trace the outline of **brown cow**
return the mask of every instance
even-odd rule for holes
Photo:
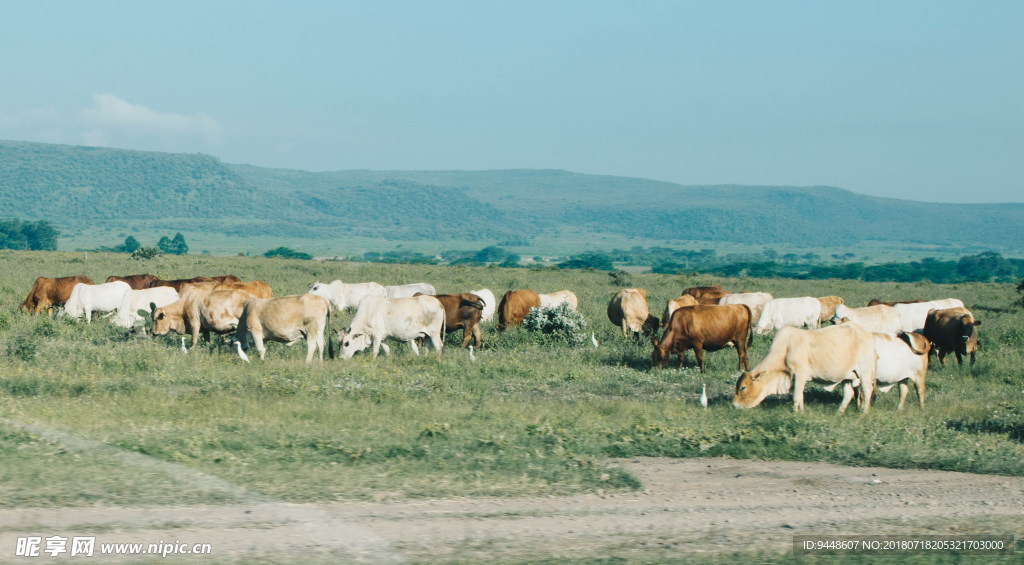
[[[680,368],[684,367],[684,354],[687,349],[693,348],[701,372],[705,372],[704,350],[716,351],[735,344],[738,355],[738,368],[749,370],[750,365],[747,354],[747,346],[752,343],[752,332],[753,321],[750,308],[745,305],[697,305],[678,309],[672,315],[660,341],[652,337],[653,350],[652,357],[656,367],[663,368],[672,352],[678,356]]]
[[[540,299],[538,295],[535,291],[528,289],[506,291],[498,306],[499,320],[497,326],[498,330],[504,330],[510,327],[520,325],[531,308],[540,308]]]
[[[461,293],[430,295],[417,293],[413,296],[432,296],[442,303],[445,313],[445,334],[461,329],[464,331],[461,347],[466,348],[472,338],[477,349],[481,346],[480,320],[485,303],[478,295],[470,293]]]
[[[231,283],[242,283],[241,279],[233,275],[221,275],[223,276],[211,277],[198,276],[190,279],[182,279],[168,280],[156,279],[150,283],[150,288],[158,286],[168,286],[172,287],[181,294],[183,285],[190,283],[204,282]]]
[[[729,293],[716,284],[710,286],[690,287],[683,291],[682,295],[689,295],[697,299],[698,303],[704,305],[717,304],[721,298]]]
[[[970,311],[962,307],[955,307],[946,309],[930,310],[927,315],[922,333],[933,345],[938,357],[940,365],[944,366],[944,359],[947,353],[951,352],[955,353],[959,366],[963,365],[963,356],[969,355],[971,366],[975,361],[975,355],[978,345],[978,336],[976,327],[982,324],[976,320]]]
[[[75,285],[79,283],[93,284],[93,280],[88,277],[80,275],[54,278],[38,277],[24,302],[19,306],[22,311],[31,311],[35,315],[44,310],[64,305],[70,296]]]
[[[897,304],[909,304],[926,302],[928,300],[922,299],[906,300],[902,301],[884,302],[877,299],[873,299],[868,302],[867,306],[886,305],[891,307]]]
[[[148,274],[136,274],[138,275],[118,276],[112,275],[107,278],[105,282],[109,283],[110,282],[121,281],[127,283],[134,290],[141,290],[151,288],[151,283],[157,279],[156,275]]]

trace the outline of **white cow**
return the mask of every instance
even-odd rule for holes
[[[140,290],[130,290],[126,293],[111,322],[120,327],[130,328],[144,318],[137,313],[140,309],[149,313],[152,309],[151,304],[155,304],[156,308],[161,308],[179,300],[179,293],[172,287],[156,287]]]
[[[128,284],[122,281],[92,285],[79,283],[74,286],[70,296],[65,304],[63,315],[78,319],[83,315],[90,324],[93,312],[114,312],[122,302],[125,295],[131,288]]]
[[[752,315],[752,319],[757,320],[759,319],[765,305],[774,298],[771,294],[764,292],[744,292],[740,293],[733,293],[722,296],[718,303],[719,305],[740,304],[746,305],[750,308]]]
[[[876,384],[878,392],[886,392],[898,384],[900,391],[898,410],[902,410],[909,391],[908,382],[913,382],[917,393],[920,407],[924,408],[925,378],[928,366],[930,343],[922,334],[901,332],[897,333],[886,333],[874,332],[873,336],[877,356],[876,367]]]
[[[965,307],[961,300],[953,298],[937,300],[919,303],[896,304],[893,307],[899,314],[901,322],[900,330],[908,332],[921,332],[924,327],[927,316],[929,310],[936,309],[943,309],[961,307]]]
[[[327,298],[334,307],[340,311],[356,309],[361,300],[369,296],[386,297],[385,287],[375,282],[357,283],[344,283],[340,280],[335,280],[329,283],[314,282],[310,287],[308,293]]]
[[[429,295],[437,295],[435,287],[428,283],[410,283],[412,284],[384,286],[386,292],[385,296],[389,298],[396,298],[411,297],[418,293]]]
[[[766,303],[761,315],[758,320],[754,330],[757,335],[765,335],[786,326],[803,327],[814,329],[819,327],[819,319],[821,308],[819,300],[813,297],[798,297],[794,298],[776,298]]]
[[[355,353],[372,346],[373,357],[378,357],[380,349],[384,349],[385,354],[390,355],[390,349],[383,340],[390,337],[402,341],[408,342],[414,354],[420,354],[415,339],[428,336],[435,351],[442,351],[446,316],[444,308],[439,300],[428,294],[414,297],[392,298],[368,297],[361,302],[349,328],[339,333],[340,355],[342,359],[350,359]]]
[[[497,302],[493,293],[490,289],[471,290],[470,293],[475,294],[483,300],[484,304],[484,308],[481,314],[480,322],[488,322],[493,319],[496,309]]]
[[[856,322],[869,332],[892,333],[900,331],[901,325],[900,316],[897,310],[890,306],[883,304],[858,308],[852,308],[840,303],[835,307],[835,311],[832,321],[837,324],[846,321]]]
[[[578,298],[571,290],[562,290],[545,294],[538,294],[540,301],[540,307],[545,308],[553,308],[558,306],[563,303],[567,303],[575,311],[578,307]]]

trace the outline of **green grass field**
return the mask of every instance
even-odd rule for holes
[[[921,411],[912,396],[905,411],[896,413],[896,391],[880,395],[871,414],[835,414],[840,396],[810,385],[805,413],[793,414],[789,397],[772,399],[755,409],[740,412],[730,405],[737,360],[732,349],[711,354],[705,376],[690,368],[651,369],[651,344],[626,342],[604,313],[609,299],[620,287],[604,272],[391,265],[188,255],[137,262],[120,255],[3,251],[0,260],[0,419],[35,425],[186,466],[280,500],[298,502],[422,497],[542,495],[643,488],[636,478],[605,463],[608,458],[643,456],[723,456],[1024,475],[1024,327],[1013,284],[951,285],[736,279],[631,274],[627,285],[647,288],[652,314],[690,285],[717,283],[733,291],[768,291],[776,296],[839,295],[856,307],[872,299],[960,297],[982,322],[982,347],[975,367],[935,366],[929,371],[926,407]],[[541,292],[572,288],[580,298],[580,309],[601,346],[573,347],[516,329],[500,335],[489,325],[475,363],[450,340],[440,355],[413,356],[404,345],[394,347],[395,356],[304,365],[304,348],[270,344],[267,361],[244,364],[226,347],[203,345],[184,356],[175,336],[139,340],[101,320],[91,324],[24,315],[17,310],[36,276],[88,275],[99,283],[109,276],[144,272],[168,278],[229,273],[269,282],[277,296],[304,292],[313,281],[432,282],[442,293],[488,287],[499,297],[507,289],[529,287]],[[96,505],[155,505],[217,502],[217,493],[178,490],[160,473],[139,473],[92,452],[70,449],[47,435],[4,423],[0,427],[0,505],[9,508]],[[758,337],[750,354],[753,365],[763,357],[770,340]],[[696,400],[706,382],[712,409],[703,411]],[[332,327],[344,328],[351,314],[334,316]]]

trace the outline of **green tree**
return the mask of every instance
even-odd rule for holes
[[[310,260],[312,259],[312,255],[308,253],[297,251],[283,246],[267,251],[262,255],[269,258],[275,257],[284,258]]]
[[[183,255],[188,253],[188,246],[183,235],[179,232],[175,234],[174,239],[170,239],[165,236],[161,237],[156,246],[165,254]]]
[[[122,248],[125,252],[130,253],[134,253],[138,249],[142,247],[140,242],[133,236],[129,235],[124,241]]]

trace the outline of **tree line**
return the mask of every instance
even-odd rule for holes
[[[56,250],[59,233],[48,221],[25,221],[18,219],[2,219],[0,223],[0,249],[29,250]]]

